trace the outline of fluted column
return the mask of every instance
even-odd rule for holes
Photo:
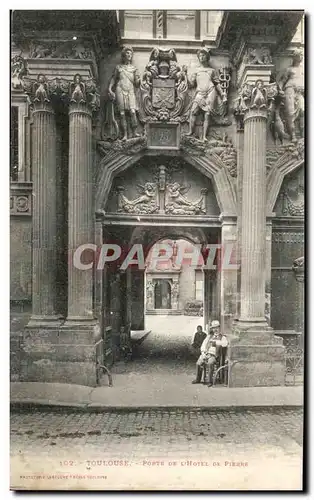
[[[242,209],[241,265],[241,312],[240,321],[256,323],[265,323],[265,246],[266,214],[265,210],[266,202],[266,132],[267,112],[266,108],[251,108],[246,111],[244,119],[244,151],[243,174]]]
[[[71,102],[69,108],[69,170],[68,203],[69,208],[68,217],[68,248],[69,254],[68,277],[68,311],[67,322],[76,321],[90,321],[93,317],[93,269],[79,269],[74,265],[73,258],[74,253],[81,245],[93,243],[93,176],[92,153],[92,113],[88,106],[84,103]],[[84,260],[85,252],[80,259],[86,264],[91,261],[93,255],[89,254],[90,259]]]
[[[56,281],[57,259],[56,218],[56,198],[57,194],[56,187],[56,130],[55,115],[47,94],[44,96],[38,95],[34,102],[33,119],[33,157],[32,161],[33,175],[33,277],[32,300],[32,315],[29,326],[36,324],[54,323],[59,320],[56,311]]]

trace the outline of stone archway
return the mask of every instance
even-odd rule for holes
[[[177,156],[191,165],[202,174],[212,181],[215,195],[220,209],[220,213],[230,216],[236,216],[236,194],[235,187],[230,175],[221,160],[217,157],[216,162],[211,155],[201,155],[196,151],[194,156],[193,151],[187,152],[179,151],[177,152],[172,152],[172,156]],[[112,152],[100,161],[99,170],[97,178],[97,184],[95,200],[95,209],[96,213],[104,211],[112,185],[114,178],[134,165],[142,158],[147,155],[147,150],[144,149],[132,155],[122,154],[118,152]]]

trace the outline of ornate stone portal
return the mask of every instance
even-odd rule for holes
[[[179,282],[180,276],[180,270],[173,269],[166,272],[147,272],[146,285],[146,313],[149,314],[180,314],[183,312],[179,308],[179,296],[180,286]]]

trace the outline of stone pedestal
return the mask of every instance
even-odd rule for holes
[[[55,113],[48,99],[43,102],[35,102],[33,116],[33,159],[32,163],[33,169],[33,273],[32,296],[32,315],[28,327],[57,326],[60,322],[60,318],[56,312],[56,288],[57,254],[56,199],[57,195],[56,186],[56,132]]]
[[[252,330],[245,332],[241,329],[237,332],[239,336],[232,339],[229,351],[229,387],[279,386],[284,385],[285,381],[285,372],[284,355],[285,351],[282,338],[275,337],[272,330]]]

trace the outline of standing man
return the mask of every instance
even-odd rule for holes
[[[201,325],[197,326],[197,330],[193,337],[192,346],[193,352],[197,358],[198,359],[200,358],[201,354],[201,347],[206,339],[207,335],[203,330]],[[197,369],[196,378],[192,383],[194,384],[201,383],[202,373],[202,365],[196,365]]]
[[[203,343],[201,350],[204,354],[206,370],[208,370],[209,378],[208,387],[211,387],[213,384],[213,380],[214,366],[217,361],[221,366],[225,363],[226,354],[228,343],[227,337],[223,335],[220,329],[220,325],[219,321],[215,320],[211,322],[211,327],[212,336],[207,338]]]

